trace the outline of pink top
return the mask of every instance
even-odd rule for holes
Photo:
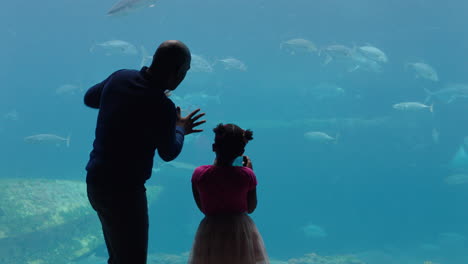
[[[257,184],[257,179],[252,169],[245,167],[225,167],[210,165],[203,165],[205,166],[200,166],[195,169],[192,176],[192,184],[199,191],[202,211],[205,215],[225,213],[240,213],[247,212],[247,195],[248,191],[255,189]]]

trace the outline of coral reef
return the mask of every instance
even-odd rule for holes
[[[325,256],[320,256],[314,253],[310,253],[303,256],[299,258],[293,258],[286,261],[276,260],[270,260],[270,264],[366,264],[355,257],[351,255]],[[153,254],[148,257],[148,264],[186,264],[188,259],[189,251],[179,255],[171,254]]]
[[[186,264],[188,260],[189,252],[184,252],[186,253],[178,254],[166,254],[160,253],[156,254],[152,254],[148,256],[148,264]]]
[[[288,260],[286,264],[365,264],[365,263],[361,261],[354,256],[350,255],[328,256],[320,256],[314,253],[309,253],[311,254],[307,254],[300,258],[293,258]]]
[[[32,264],[53,263],[69,263],[73,260],[90,254],[98,247],[104,243],[100,224],[97,217],[89,204],[86,193],[86,183],[79,181],[40,179],[1,179],[0,206],[1,211],[0,218],[0,263],[7,264],[28,263]],[[147,186],[148,201],[153,202],[163,188],[156,186]]]

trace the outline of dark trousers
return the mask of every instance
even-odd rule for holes
[[[146,192],[144,187],[140,189],[128,191],[107,190],[93,186],[88,184],[87,192],[89,200],[94,210],[96,211],[102,225],[103,234],[109,255],[108,264],[146,264],[147,259],[148,237],[149,224]]]

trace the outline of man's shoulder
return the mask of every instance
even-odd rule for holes
[[[113,76],[134,76],[139,74],[139,71],[132,69],[119,69],[112,73]]]
[[[141,87],[148,87],[148,83],[142,75],[140,71],[132,69],[119,69],[112,73],[109,78],[111,82],[115,85],[127,88],[136,86]]]
[[[153,93],[157,95],[155,96],[160,98],[160,107],[164,108],[166,112],[167,111],[174,112],[175,115],[176,110],[174,102],[167,97],[164,93]]]

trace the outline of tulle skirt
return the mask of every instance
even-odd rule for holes
[[[198,228],[188,263],[191,264],[269,264],[269,262],[263,240],[253,220],[246,214],[239,214],[237,215],[206,216],[201,222]]]

